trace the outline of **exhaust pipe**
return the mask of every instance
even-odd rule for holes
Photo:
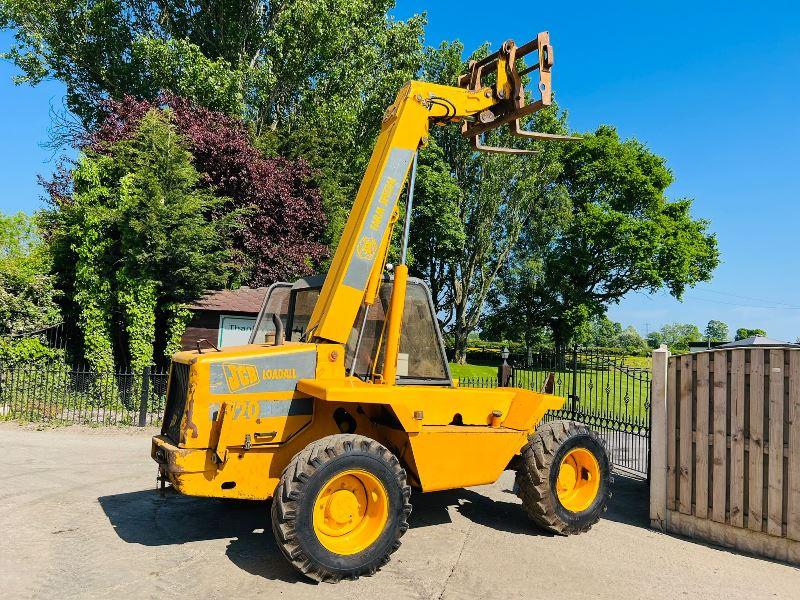
[[[281,319],[277,313],[272,313],[272,321],[275,328],[275,337],[274,346],[281,346],[284,342],[284,327]]]

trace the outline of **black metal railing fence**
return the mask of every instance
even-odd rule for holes
[[[129,368],[100,371],[81,366],[72,366],[56,363],[28,364],[0,364],[0,418],[36,422],[97,425],[159,425],[163,417],[167,388],[168,366],[148,367],[136,372]]]
[[[508,356],[509,375],[504,382],[509,386],[556,394],[566,399],[562,410],[548,411],[542,422],[565,419],[585,423],[597,431],[605,440],[615,466],[622,471],[644,477],[648,475],[649,455],[650,406],[651,371],[647,368],[628,366],[625,357],[596,349],[575,347],[562,350],[547,349]],[[459,385],[466,387],[498,387],[504,383],[502,365],[498,357],[498,373],[497,377],[461,378]]]

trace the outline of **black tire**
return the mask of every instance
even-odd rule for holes
[[[406,532],[411,511],[410,495],[411,491],[406,479],[406,473],[395,456],[381,444],[364,436],[349,434],[327,436],[312,443],[294,457],[284,470],[274,496],[271,509],[273,533],[280,549],[289,562],[308,577],[318,581],[336,582],[343,578],[355,579],[362,575],[371,575],[388,562],[390,555],[399,548],[401,536]],[[381,481],[388,495],[388,520],[376,541],[359,553],[347,555],[335,554],[324,547],[314,532],[313,519],[313,506],[318,494],[329,480],[340,472],[354,469],[366,470]]]
[[[516,474],[515,487],[527,514],[539,527],[558,535],[569,535],[588,531],[599,519],[606,508],[607,500],[611,497],[612,465],[603,440],[585,424],[569,421],[553,421],[539,426],[523,449]],[[556,484],[559,469],[563,459],[569,451],[576,448],[583,448],[592,452],[598,463],[600,474],[600,485],[594,500],[588,508],[579,512],[572,512],[562,505],[556,492]]]

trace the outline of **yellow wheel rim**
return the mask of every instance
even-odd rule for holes
[[[313,525],[316,536],[322,545],[331,552],[342,555],[351,555],[362,551],[375,542],[383,531],[388,519],[388,494],[379,479],[365,470],[349,470],[337,474],[329,480],[317,496],[314,504]]]
[[[600,470],[598,461],[592,452],[584,448],[574,448],[568,452],[562,461],[558,471],[557,488],[557,497],[564,508],[572,512],[580,512],[590,507],[597,496],[600,485]]]

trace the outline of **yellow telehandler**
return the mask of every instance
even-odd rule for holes
[[[527,514],[539,526],[563,535],[589,530],[604,510],[609,491],[611,465],[602,440],[585,425],[562,420],[538,425],[547,410],[561,408],[564,398],[517,388],[480,389],[459,387],[451,376],[429,290],[422,281],[407,277],[406,257],[417,150],[427,142],[430,124],[458,123],[477,151],[529,153],[533,150],[483,146],[481,135],[506,124],[514,135],[536,139],[557,139],[566,137],[522,130],[518,120],[550,104],[553,55],[547,31],[520,47],[508,40],[497,53],[472,64],[455,87],[412,81],[405,85],[384,115],[381,131],[327,276],[273,285],[268,291],[249,344],[220,350],[210,345],[173,355],[162,432],[152,440],[152,458],[158,463],[161,480],[186,495],[271,501],[272,529],[286,559],[310,578],[326,582],[372,574],[389,560],[409,525],[411,488],[425,492],[494,483],[505,469],[516,469],[516,489]],[[388,273],[387,256],[399,195],[411,171],[400,263]],[[538,72],[538,99],[528,104],[521,77]],[[522,57],[535,53],[537,58],[524,68]]]

